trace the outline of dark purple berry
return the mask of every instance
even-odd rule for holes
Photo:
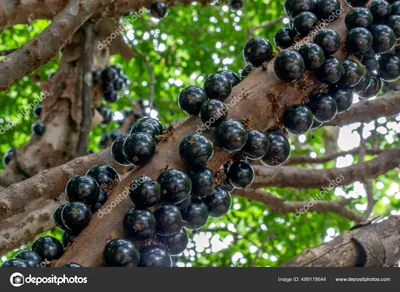
[[[314,38],[314,42],[322,48],[326,56],[332,55],[337,52],[337,51],[340,47],[341,43],[341,41],[340,37],[337,32],[331,29],[323,29],[319,31],[318,31]]]
[[[144,133],[150,135],[155,141],[157,138],[157,136],[161,134],[161,133],[158,127],[152,123],[148,122],[145,120],[141,120],[135,123],[134,123],[130,131],[130,133],[131,135],[137,133]]]
[[[203,103],[200,110],[200,117],[205,126],[210,127],[214,127],[218,126],[221,122],[225,121],[228,115],[228,107],[221,101],[216,99],[212,99]]]
[[[400,15],[400,1],[388,1],[388,2],[392,3],[391,6],[391,15]]]
[[[34,117],[38,119],[40,118],[42,110],[42,105],[38,105],[34,107],[33,112]]]
[[[124,79],[120,78],[117,78],[114,82],[114,87],[116,91],[118,91],[122,89],[123,89],[124,85],[125,87],[125,83]]]
[[[377,58],[375,57],[371,58],[363,58],[362,63],[366,68],[367,70],[372,72],[378,69],[379,64]]]
[[[16,258],[12,258],[14,259],[10,259],[4,262],[1,267],[3,268],[7,267],[12,268],[29,268],[29,265],[24,260]]]
[[[15,152],[14,148],[11,148],[7,150],[7,151],[4,155],[2,159],[2,163],[5,168],[15,156]]]
[[[125,141],[123,145],[123,153],[126,159],[127,160],[136,165],[143,165],[149,162],[153,157],[155,153],[156,149],[156,142],[148,133],[139,132],[130,135]]]
[[[155,232],[156,224],[156,220],[152,212],[146,209],[139,209],[133,208],[128,211],[125,216],[123,222],[123,226],[125,234],[129,237],[135,240],[145,240],[151,238]]]
[[[91,219],[92,215],[90,208],[85,204],[81,202],[71,202],[66,205],[62,210],[61,217],[63,224],[66,228],[74,233],[78,233],[84,229],[89,223]]]
[[[380,78],[378,78],[372,75],[370,83],[367,89],[363,92],[358,94],[361,99],[367,99],[371,98],[375,96],[381,91],[383,84]]]
[[[325,59],[325,55],[323,49],[318,45],[314,43],[307,43],[303,45],[298,49],[298,53],[303,57],[306,69],[310,70],[319,68],[324,63]]]
[[[196,134],[192,134],[194,135],[189,135],[184,138],[181,142],[179,146],[179,151],[180,157],[185,164],[189,166],[195,166],[197,165],[202,166],[206,165],[213,155],[213,146],[210,140],[204,136]]]
[[[114,185],[120,181],[120,177],[116,169],[111,166],[107,165],[98,165],[91,168],[87,171],[86,175],[91,177],[95,179],[100,186],[100,187],[104,187],[110,185]]]
[[[315,11],[316,7],[316,1],[314,0],[285,0],[284,3],[284,9],[286,14],[292,19],[297,15],[302,12],[307,11]]]
[[[253,169],[251,165],[243,161],[237,161],[239,162],[234,162],[229,168],[227,175],[229,181],[235,188],[242,189],[249,187],[252,183],[254,179],[255,174]]]
[[[344,73],[344,69],[341,62],[336,58],[332,57],[327,57],[323,65],[315,71],[317,79],[322,82],[328,84],[332,84],[337,82],[340,80]]]
[[[219,186],[217,187],[216,187],[212,195],[202,199],[205,204],[208,208],[209,216],[213,218],[217,218],[222,216],[226,214],[230,209],[232,201],[231,195],[230,194],[225,188]]]
[[[39,266],[42,261],[42,260],[38,253],[37,253],[33,251],[21,251],[23,252],[19,252],[15,257],[16,259],[20,259],[25,261],[26,264],[30,267],[39,267]]]
[[[42,136],[44,133],[46,128],[43,122],[39,120],[33,124],[32,125],[31,130],[33,135],[35,135]]]
[[[386,23],[394,32],[396,36],[396,38],[400,38],[400,15],[393,15],[389,17]],[[400,4],[400,1],[399,2]]]
[[[103,262],[104,266],[109,267],[137,267],[140,261],[140,256],[139,252],[133,242],[127,239],[123,238],[117,238],[107,243],[104,249],[103,254]]]
[[[240,10],[243,6],[243,1],[241,0],[230,0],[230,4],[229,4],[231,8],[231,9],[236,10]]]
[[[241,80],[237,74],[230,70],[220,70],[215,73],[225,74],[226,78],[227,77],[231,84],[232,88],[238,84],[239,84]]]
[[[226,75],[222,73],[215,73],[207,77],[207,78],[204,83],[204,90],[209,98],[214,99],[224,100],[225,99],[230,95],[232,88],[231,82],[230,81]]]
[[[396,42],[396,36],[394,32],[389,26],[385,25],[374,25],[369,28],[373,38],[373,44],[372,46],[376,53],[381,54],[389,52],[393,49]]]
[[[373,22],[376,24],[380,24],[385,23],[387,19],[391,13],[391,6],[387,1],[383,0],[374,0],[371,5],[370,7],[370,11],[373,16]]]
[[[36,252],[40,257],[43,261],[51,261],[59,259],[63,254],[64,253],[63,248],[61,244],[56,238],[49,236],[43,236],[38,238],[33,242],[32,247],[32,251]]]
[[[167,251],[160,247],[156,246],[148,246],[141,249],[140,252],[141,257],[139,267],[149,267],[153,268],[164,267],[170,267],[172,266],[172,262],[171,257],[168,255]]]
[[[213,193],[215,185],[215,181],[213,172],[211,169],[204,167],[196,167],[190,171],[189,174],[192,184],[192,196],[203,197],[211,195]]]
[[[111,109],[105,107],[101,107],[97,109],[100,114],[101,115],[103,119],[101,123],[106,124],[108,124],[112,122],[113,118],[113,113]]]
[[[290,144],[287,138],[281,134],[276,132],[272,132],[267,134],[267,138],[269,139],[269,143],[270,145],[267,154],[262,158],[261,163],[267,166],[279,166],[285,163],[288,159],[291,151]]]
[[[152,207],[159,203],[161,198],[161,187],[157,181],[152,181],[151,177],[145,176],[141,176],[132,182],[129,191],[129,195],[134,204],[138,207],[143,208],[147,208]]]
[[[241,72],[240,77],[241,75],[241,79],[243,79],[247,77],[252,71],[255,68],[251,65],[247,65]]]
[[[217,145],[223,149],[228,152],[236,152],[241,150],[244,146],[248,138],[248,134],[246,129],[244,125],[238,121],[232,120],[226,120],[217,127],[214,132],[214,137]]]
[[[182,202],[174,204],[179,208],[179,210],[183,211],[184,210],[191,204],[192,196],[188,196],[187,198],[182,201]]]
[[[368,87],[371,81],[371,73],[367,70],[361,79],[361,80],[357,85],[357,86],[353,88],[354,92],[358,94],[366,90]]]
[[[114,159],[118,164],[126,166],[132,164],[131,162],[127,160],[123,153],[123,146],[127,137],[128,136],[121,136],[114,141],[111,146],[111,154]]]
[[[400,77],[400,58],[394,54],[390,53],[381,56],[379,60],[379,69],[378,71],[379,77],[388,82],[392,82],[396,80]]]
[[[90,206],[94,204],[98,200],[100,193],[100,188],[96,180],[89,176],[73,176],[67,183],[65,188],[65,192],[70,202],[74,202],[79,201],[84,203]]]
[[[110,83],[117,79],[118,75],[118,71],[115,68],[111,67],[107,67],[102,73],[102,79],[103,83]]]
[[[63,223],[61,217],[62,212],[63,208],[69,203],[62,203],[64,204],[60,204],[56,209],[53,215],[53,221],[56,227],[60,228],[62,230],[66,230],[66,228]]]
[[[316,15],[311,12],[305,11],[307,12],[302,12],[296,16],[293,20],[293,26],[297,33],[301,36],[305,36],[309,34],[314,28],[318,21],[318,19]]]
[[[69,245],[73,243],[74,240],[78,237],[79,233],[74,233],[70,231],[66,230],[63,234],[61,239],[62,245],[65,248],[69,246]]]
[[[157,180],[160,185],[161,189],[161,197],[163,201],[170,203],[177,203],[181,202],[189,196],[191,192],[192,188],[192,184],[190,179],[187,174],[179,170],[175,169],[168,169],[159,176]]]
[[[268,62],[272,57],[273,53],[272,46],[268,40],[262,37],[256,37],[249,40],[245,45],[243,49],[243,53],[244,59],[254,67],[260,67],[264,62]]]
[[[183,227],[184,223],[183,224],[181,213],[178,207],[174,205],[165,205],[155,211],[154,215],[156,219],[156,230],[158,234],[169,236],[174,234],[178,232]]]
[[[259,131],[255,130],[252,130],[248,131],[248,138],[246,143],[242,150],[248,159],[253,160],[258,160],[264,157],[268,150],[269,145],[269,141],[266,135],[263,133]]]
[[[345,0],[345,1],[349,6],[354,7],[365,7],[366,5],[369,1],[370,0]]]
[[[208,217],[208,211],[207,207],[203,202],[203,201],[196,199],[192,199],[190,204],[185,210],[181,211],[183,221],[184,221],[185,228],[193,230],[196,230],[202,227],[207,223]]]
[[[338,112],[338,106],[336,101],[333,97],[326,93],[319,93],[321,94],[314,95],[309,98],[310,100],[308,104],[307,104],[309,108],[310,108],[314,115],[314,119],[318,120],[317,121],[325,123],[331,120],[335,117]]]
[[[92,78],[93,84],[102,84],[102,72],[96,71],[94,72],[92,72]]]
[[[313,123],[311,129],[311,130],[315,130],[319,128],[324,124],[320,122],[314,119],[313,118]]]
[[[144,117],[144,118],[138,121],[137,122],[137,123],[150,124],[154,125],[158,130],[160,134],[162,134],[164,130],[164,127],[161,122],[157,119],[148,117]]]
[[[173,235],[169,236],[164,236],[158,235],[158,239],[165,247],[169,255],[177,255],[183,252],[186,248],[188,244],[189,239],[187,233],[184,228],[177,233]]]
[[[370,11],[366,8],[356,7],[347,14],[345,20],[346,28],[349,30],[353,28],[360,27],[368,28],[372,23],[373,19],[373,17]]]
[[[119,98],[119,96],[117,92],[113,90],[114,91],[108,91],[104,92],[104,99],[108,102],[112,103],[116,102]]]
[[[360,81],[363,75],[363,70],[361,66],[356,62],[352,60],[345,60],[341,63],[344,69],[344,75],[341,77],[340,82],[341,84],[349,87],[353,87],[357,85]]]
[[[283,50],[291,46],[295,43],[295,39],[296,35],[297,35],[295,31],[289,28],[283,28],[279,30],[278,30],[275,35],[274,40],[276,47],[280,49],[281,50]]]
[[[332,21],[338,17],[341,13],[342,12],[342,8],[340,3],[339,0],[317,0],[316,14],[319,18],[323,20],[326,19],[330,21]]]
[[[83,266],[77,263],[73,262],[69,262],[65,264],[61,267],[76,268],[78,268],[83,267]]]
[[[305,71],[305,63],[303,57],[298,53],[294,51],[285,50],[278,54],[275,59],[274,68],[275,74],[282,80],[288,83],[294,82],[300,79],[303,75]]]
[[[182,110],[189,115],[198,115],[200,111],[201,106],[204,102],[208,100],[208,99],[204,90],[196,86],[189,86],[182,90],[178,98],[178,103],[181,110]]]
[[[353,100],[353,93],[352,88],[349,87],[344,85],[338,85],[334,84],[336,85],[331,85],[329,88],[329,95],[333,97],[336,100],[338,108],[338,113],[340,114],[346,111],[351,107]]]
[[[313,114],[309,108],[305,105],[295,105],[288,108],[285,112],[283,118],[284,125],[289,133],[296,135],[300,135],[305,133],[310,130],[312,123],[313,118]]]
[[[159,19],[161,19],[167,16],[168,8],[166,4],[162,2],[154,2],[150,7],[150,13],[152,17]]]

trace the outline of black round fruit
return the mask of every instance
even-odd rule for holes
[[[322,48],[326,56],[332,55],[337,52],[337,51],[340,47],[341,43],[340,37],[337,32],[331,29],[323,29],[319,31],[318,31],[314,38],[314,42]]]
[[[79,234],[78,233],[74,233],[70,231],[66,230],[63,234],[61,239],[62,245],[64,248],[67,247],[77,238]]]
[[[150,238],[155,232],[156,224],[156,220],[152,212],[146,209],[139,209],[133,208],[127,212],[125,216],[123,221],[123,225],[124,231],[128,237],[137,240],[145,240]]]
[[[360,82],[363,75],[363,70],[361,66],[356,62],[352,60],[345,60],[341,63],[344,69],[344,74],[340,80],[341,84],[346,86],[353,87],[357,85]]]
[[[321,94],[314,95],[309,98],[310,102],[306,105],[310,108],[314,115],[314,119],[318,120],[317,121],[325,123],[331,120],[335,117],[338,112],[338,106],[336,101],[333,97],[326,93],[319,93]]]
[[[93,167],[87,171],[86,175],[91,177],[95,179],[100,186],[114,185],[116,183],[120,181],[120,177],[116,169],[111,166],[107,165],[98,165]]]
[[[371,5],[370,7],[370,11],[373,16],[373,22],[376,24],[380,24],[385,23],[387,19],[391,13],[391,4],[384,0],[374,0]]]
[[[234,162],[229,168],[227,175],[229,181],[234,187],[239,189],[243,189],[250,186],[252,183],[254,179],[255,173],[254,175],[254,170],[251,165],[243,161],[237,161],[239,162]]]
[[[295,31],[289,28],[283,28],[279,30],[275,33],[274,40],[276,47],[280,49],[281,50],[283,50],[291,46],[295,43],[295,39],[296,35],[297,35]]]
[[[113,67],[109,66],[111,67],[107,67],[106,69],[102,71],[102,79],[103,83],[110,83],[117,79],[118,75],[118,71]]]
[[[268,40],[262,37],[256,37],[249,40],[245,45],[243,49],[243,55],[245,60],[249,63],[255,67],[260,67],[264,62],[268,62],[272,58],[273,52],[272,46]]]
[[[230,70],[220,70],[215,73],[223,74],[227,77],[231,84],[232,88],[238,84],[239,84],[241,80],[237,74]]]
[[[119,98],[119,96],[117,92],[113,90],[114,91],[108,91],[104,92],[104,99],[108,102],[112,103],[116,102]]]
[[[78,268],[83,267],[83,266],[77,263],[73,262],[69,262],[62,266],[63,267],[74,268]]]
[[[313,118],[313,123],[311,129],[311,130],[315,130],[319,128],[324,124],[320,122],[319,122],[314,119]]]
[[[371,13],[368,9],[359,7],[356,7],[347,14],[345,20],[346,28],[349,30],[353,28],[360,27],[368,28],[372,23],[373,19],[373,17]]]
[[[269,139],[269,143],[270,145],[267,154],[262,158],[261,163],[267,166],[279,166],[285,163],[288,159],[290,155],[291,150],[290,148],[290,144],[287,138],[281,134],[276,132],[272,132],[267,134],[267,138]]]
[[[30,267],[39,267],[39,266],[42,261],[42,260],[38,253],[37,253],[33,251],[21,251],[23,252],[19,252],[15,257],[16,259],[20,259],[25,261],[26,264]]]
[[[66,228],[63,223],[62,220],[61,216],[63,208],[69,203],[63,203],[58,206],[53,214],[53,221],[56,227],[60,228],[62,230],[66,230]]]
[[[367,70],[361,79],[361,80],[357,85],[357,86],[353,88],[354,92],[358,94],[366,90],[368,87],[371,81],[371,73]]]
[[[90,206],[97,202],[100,194],[100,188],[96,180],[89,176],[75,176],[70,179],[67,183],[65,187],[65,192],[70,202],[74,202],[79,201],[84,203]]]
[[[378,65],[379,65],[377,58],[373,57],[374,58],[365,58],[362,60],[362,64],[366,67],[367,70],[372,72],[378,69]]]
[[[207,223],[208,217],[208,211],[207,207],[204,203],[203,201],[196,199],[192,199],[190,204],[185,210],[181,211],[182,217],[184,224],[185,228],[193,230],[196,230],[202,227]]]
[[[379,69],[378,71],[379,77],[388,82],[392,82],[396,80],[400,77],[400,58],[394,54],[390,53],[382,55],[381,56],[379,60]]]
[[[383,84],[380,78],[378,77],[372,76],[371,79],[370,83],[367,89],[361,93],[358,94],[361,99],[367,99],[371,98],[375,96],[379,93],[382,88]]]
[[[66,205],[62,210],[61,217],[63,223],[66,228],[67,229],[75,233],[78,233],[84,229],[89,223],[91,219],[92,215],[90,208],[85,204],[81,202],[71,202]]]
[[[111,109],[104,107],[99,107],[101,108],[97,108],[98,113],[99,112],[103,119],[101,123],[104,124],[110,124],[113,119],[113,113]]]
[[[400,15],[393,15],[389,17],[386,23],[394,32],[396,36],[396,38],[400,38]]]
[[[206,165],[213,155],[213,146],[210,140],[204,136],[196,134],[192,134],[185,137],[181,142],[179,146],[179,153],[180,157],[185,164],[189,166],[202,166]]]
[[[6,153],[4,155],[2,159],[2,163],[5,168],[9,163],[15,156],[15,152],[14,148],[9,148],[11,149],[8,149]]]
[[[366,5],[369,1],[370,0],[345,0],[345,1],[349,6],[354,7],[365,7]]]
[[[256,130],[251,130],[249,131],[248,132],[248,138],[246,143],[242,150],[248,159],[253,160],[258,160],[265,156],[268,150],[269,145],[269,141],[264,133],[261,132]]]
[[[94,72],[92,72],[92,76],[93,84],[97,85],[98,84],[102,84],[102,72],[96,71]]]
[[[165,247],[169,255],[177,255],[183,252],[186,248],[188,244],[189,239],[187,233],[183,227],[179,232],[173,235],[169,236],[164,236],[158,235],[158,239]]]
[[[338,82],[342,77],[344,73],[344,69],[342,63],[336,58],[332,57],[328,57],[322,66],[316,70],[316,75],[317,79],[324,83],[328,84],[332,84]]]
[[[157,119],[149,117],[144,117],[144,118],[138,121],[137,123],[150,124],[154,125],[158,130],[160,134],[162,134],[164,130],[164,128],[161,122]]]
[[[181,110],[182,110],[189,115],[195,115],[199,114],[201,106],[208,99],[204,90],[196,86],[189,86],[184,89],[183,89],[179,95],[178,100],[178,104]]]
[[[226,105],[221,101],[216,99],[211,99],[203,103],[200,110],[200,117],[202,121],[205,125],[207,127],[214,127],[218,126],[221,122],[225,121],[228,115],[228,109]]]
[[[38,119],[40,118],[42,110],[42,105],[38,105],[34,107],[33,112],[34,117]]]
[[[12,268],[28,268],[29,266],[25,261],[21,259],[13,258],[14,259],[10,259],[4,262],[1,267],[3,268],[7,267]]]
[[[338,108],[338,113],[340,114],[346,111],[351,107],[353,100],[353,91],[350,87],[343,85],[338,85],[334,84],[336,85],[331,85],[329,88],[329,95],[333,97],[336,100]]]
[[[152,181],[151,177],[145,176],[141,176],[132,182],[129,191],[129,195],[131,199],[137,207],[143,208],[147,208],[152,207],[159,203],[161,198],[161,187],[157,181]]]
[[[192,188],[192,184],[190,179],[187,174],[179,170],[175,169],[168,169],[159,176],[157,180],[160,185],[161,189],[161,197],[163,201],[170,203],[177,203],[181,202],[189,196],[191,192]]]
[[[244,125],[238,121],[232,120],[226,120],[217,127],[214,132],[214,137],[217,145],[223,149],[228,152],[236,152],[241,150],[244,146],[248,138],[248,134],[246,129]]]
[[[293,19],[295,16],[304,11],[315,11],[316,7],[316,1],[312,0],[285,0],[284,2],[284,6],[285,12],[289,17]]]
[[[302,12],[297,15],[293,20],[293,27],[300,36],[305,36],[311,32],[314,28],[318,21],[318,18],[314,13],[306,11],[307,12]]]
[[[140,261],[140,256],[139,252],[133,242],[127,239],[123,238],[118,238],[109,242],[105,247],[103,253],[103,262],[104,266],[109,267],[137,267]]]
[[[141,258],[139,266],[142,267],[150,267],[154,268],[159,267],[171,267],[172,265],[172,261],[166,250],[158,246],[149,246],[145,247],[140,250]]]
[[[313,115],[311,111],[307,106],[303,105],[295,105],[288,108],[285,112],[283,118],[284,125],[289,133],[296,135],[300,135],[305,133],[310,130],[312,125]]]
[[[294,82],[301,78],[305,71],[305,63],[303,57],[298,53],[294,51],[285,50],[278,54],[275,59],[274,68],[275,74],[282,80],[286,82]]]
[[[330,21],[331,22],[335,19],[341,14],[342,10],[341,3],[337,0],[319,0],[318,2],[317,0],[316,14],[319,18],[320,19],[326,19]]]
[[[50,261],[58,259],[62,256],[64,252],[61,244],[56,238],[49,236],[43,236],[38,238],[33,242],[32,247],[32,251],[36,252],[40,257],[43,261]]]
[[[252,71],[255,68],[251,65],[247,65],[241,72],[240,77],[241,75],[241,79],[243,79],[247,77]]]
[[[388,2],[392,3],[391,6],[391,15],[400,15],[400,1],[388,1]]]
[[[35,122],[32,126],[31,128],[33,136],[34,135],[42,136],[44,134],[45,130],[46,129],[44,124],[43,122],[39,120],[40,121]]]
[[[224,188],[219,186],[217,187],[216,187],[212,195],[202,199],[205,204],[208,208],[209,216],[213,218],[217,218],[222,216],[226,214],[230,209],[232,201],[230,193]]]
[[[154,213],[156,220],[156,230],[158,234],[169,236],[174,234],[178,232],[182,228],[184,224],[183,222],[181,213],[178,207],[174,205],[169,205],[167,204],[158,209]]]
[[[385,25],[374,25],[369,28],[369,30],[371,33],[373,40],[373,44],[372,46],[376,53],[381,54],[383,54],[389,52],[393,49],[396,42],[396,36],[394,32],[389,26]]]
[[[159,19],[161,19],[167,16],[168,8],[166,4],[162,2],[154,2],[150,7],[150,13],[152,17]]]
[[[128,161],[125,157],[123,153],[123,146],[127,137],[128,136],[121,136],[114,141],[111,146],[111,154],[114,159],[118,164],[126,166],[129,165],[133,164],[132,163]]]
[[[189,173],[189,176],[191,180],[192,184],[192,196],[203,197],[211,195],[213,193],[215,185],[215,181],[213,172],[211,169],[204,167],[196,167],[192,169],[191,169]]]
[[[174,204],[181,210],[181,211],[186,209],[191,203],[191,201],[193,197],[191,196],[188,197],[182,201],[182,202]]]
[[[204,83],[204,90],[209,98],[214,99],[224,100],[226,98],[230,95],[232,88],[231,82],[230,81],[226,75],[222,73],[215,73],[207,77]]]
[[[161,133],[158,127],[154,124],[148,120],[141,120],[135,123],[134,123],[130,130],[130,134],[143,133],[147,134],[153,138],[156,141],[158,135],[162,134]]]
[[[350,29],[347,35],[347,48],[350,54],[355,54],[355,55],[364,53],[368,51],[372,48],[373,41],[373,37],[370,31],[365,28],[361,27]]]
[[[307,43],[303,45],[298,49],[298,53],[303,57],[305,65],[305,68],[310,70],[319,68],[324,63],[325,59],[325,55],[323,49],[318,45],[314,43]]]
[[[154,139],[150,135],[146,133],[134,133],[127,137],[123,145],[123,153],[126,159],[127,160],[136,165],[143,165],[149,162],[153,157],[155,153],[156,149],[156,143]]]
[[[243,6],[243,1],[241,0],[230,0],[229,6],[230,4],[231,9],[236,10],[240,10]]]

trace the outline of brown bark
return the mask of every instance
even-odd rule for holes
[[[400,237],[400,216],[390,216],[387,220],[349,231],[346,232],[332,240],[315,248],[305,250],[298,256],[281,267],[354,267],[358,266],[367,267],[371,267],[394,266],[400,259],[400,251],[399,247]]]

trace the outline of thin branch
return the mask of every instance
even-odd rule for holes
[[[92,78],[93,50],[94,46],[94,37],[93,24],[88,22],[84,25],[85,39],[83,58],[83,73],[81,86],[82,118],[81,125],[78,142],[76,157],[83,156],[87,154],[89,138],[91,123],[92,125],[92,98],[93,94],[92,89],[93,85]]]
[[[257,259],[261,256],[261,254],[264,249],[264,245],[269,241],[275,237],[275,235],[274,230],[271,231],[267,233],[267,234],[261,243],[252,262],[251,266],[254,267],[256,266]]]
[[[248,29],[247,34],[247,40],[250,40],[253,36],[254,32],[259,29],[266,29],[273,26],[274,25],[281,22],[285,17],[286,16],[281,16],[276,19],[271,21],[269,21],[267,22],[258,26],[252,27]]]
[[[335,213],[357,223],[363,220],[362,216],[357,214],[346,207],[352,200],[350,199],[345,199],[338,201],[326,201],[322,200],[304,201],[287,201],[263,190],[259,189],[247,189],[243,190],[236,190],[233,195],[244,197],[248,199],[260,202],[266,205],[270,209],[278,213],[285,214],[292,213],[301,215],[301,210],[308,206],[308,212],[331,213]]]

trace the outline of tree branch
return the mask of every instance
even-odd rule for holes
[[[398,244],[400,241],[400,216],[391,216],[386,220],[346,232],[332,240],[317,247],[305,250],[300,255],[280,267],[357,267],[371,267],[394,266],[400,259],[400,251]]]
[[[308,205],[309,206],[311,201],[287,201],[263,190],[259,189],[247,189],[243,190],[236,190],[233,195],[244,197],[248,199],[260,202],[266,205],[270,209],[278,213],[284,214],[293,213],[297,213],[301,209]],[[309,207],[308,212],[331,213],[335,213],[357,223],[363,221],[363,217],[350,210],[346,206],[353,200],[345,199],[338,201],[329,201],[317,200]]]
[[[0,56],[6,56],[12,53],[18,49],[10,49],[8,50],[0,51]]]
[[[10,179],[7,178],[2,175],[0,175],[0,186],[5,187],[5,188],[9,186],[13,183]]]
[[[72,0],[59,15],[55,17],[50,25],[39,35],[14,52],[8,55],[5,59],[0,62],[0,91],[6,90],[12,83],[30,73],[44,64],[50,61],[53,57],[57,55],[59,51],[62,47],[88,18],[98,9],[103,0]]]
[[[281,16],[276,19],[271,21],[269,21],[267,22],[258,26],[252,27],[248,29],[247,34],[247,40],[250,40],[253,36],[254,32],[259,29],[266,29],[273,26],[274,25],[281,22],[285,17],[286,16]]]

